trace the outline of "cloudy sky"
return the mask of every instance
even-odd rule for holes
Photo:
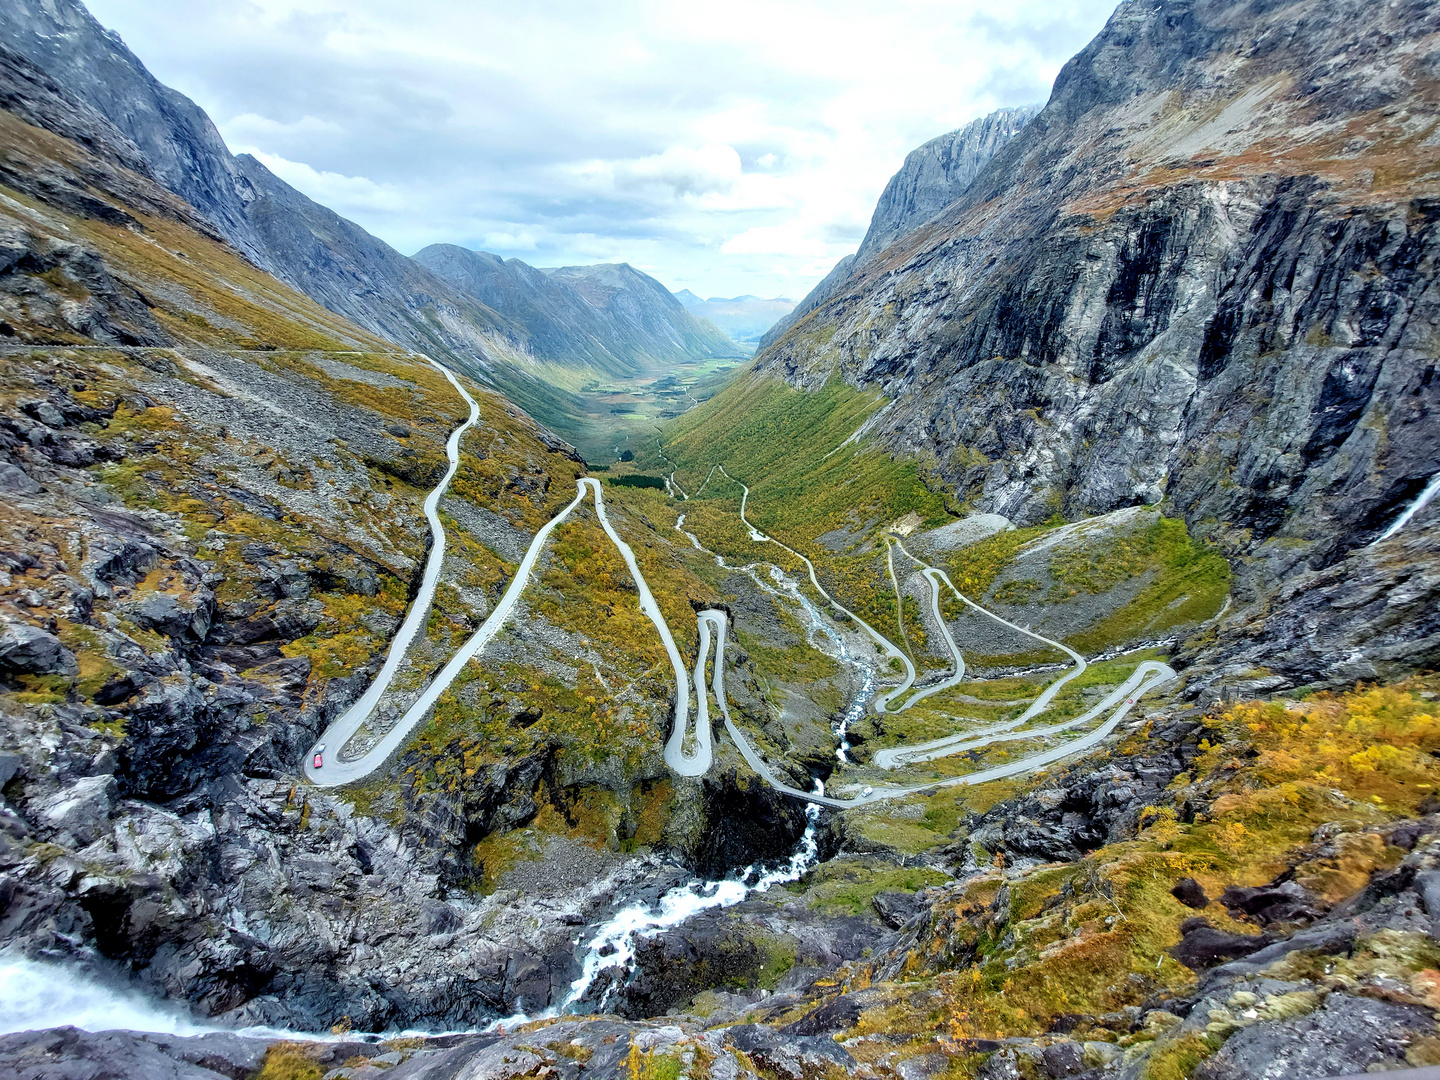
[[[997,107],[1043,101],[1060,66],[1101,28],[1115,0],[729,0],[725,3],[537,0],[88,0],[95,17],[119,33],[156,75],[206,108],[235,152],[253,152],[285,180],[409,254],[432,242],[453,242],[544,265],[626,260],[668,284],[706,295],[800,296],[863,237],[875,199],[908,150]]]

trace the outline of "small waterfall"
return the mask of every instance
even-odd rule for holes
[[[816,829],[821,807],[812,803],[806,806],[807,827],[790,858],[769,871],[754,863],[733,878],[706,882],[693,881],[667,891],[655,907],[638,903],[622,909],[598,927],[588,942],[580,976],[572,983],[571,990],[557,1011],[561,1014],[578,1011],[600,973],[620,967],[626,976],[634,970],[638,938],[652,937],[683,922],[704,910],[734,906],[753,893],[764,893],[773,886],[797,880],[818,860]],[[601,1012],[624,978],[613,980],[594,1009]],[[823,793],[823,786],[817,782],[818,793]]]
[[[721,556],[704,547],[695,534],[684,530],[685,514],[680,513],[674,528],[685,536],[696,550],[709,554],[721,568],[747,574],[761,590],[773,596],[782,596],[801,607],[808,617],[807,639],[812,646],[843,665],[851,667],[860,677],[861,686],[835,728],[837,739],[836,755],[838,764],[850,764],[847,733],[849,725],[862,718],[877,687],[876,669],[851,653],[844,637],[803,592],[798,583],[773,564],[766,564],[774,587],[766,584],[757,573],[760,563],[732,566]],[[821,637],[830,643],[829,649],[821,643]]]
[[[69,1025],[89,1031],[126,1030],[186,1036],[203,1034],[223,1029],[201,1024],[178,1011],[166,1010],[163,1005],[143,998],[139,994],[106,986],[72,967],[31,961],[15,957],[0,957],[0,1034]]]
[[[1440,473],[1436,473],[1421,492],[1384,532],[1372,543],[1379,543],[1392,537],[1407,525],[1432,499],[1440,490]]]
[[[820,610],[779,568],[772,565],[770,575],[782,589],[802,606],[810,620],[809,641],[813,647],[856,671],[862,684],[835,728],[837,739],[836,755],[838,764],[850,764],[847,732],[850,724],[864,717],[868,703],[876,691],[876,670],[852,654],[843,636],[825,619]],[[833,645],[833,652],[820,644],[821,636]]]
[[[734,906],[753,893],[764,893],[774,886],[797,880],[818,860],[819,850],[816,833],[821,807],[815,803],[806,804],[807,825],[794,851],[786,861],[770,869],[754,863],[734,877],[716,881],[695,880],[668,890],[654,906],[642,903],[627,905],[597,927],[587,943],[580,976],[574,981],[564,1001],[540,1014],[520,1014],[493,1022],[488,1030],[503,1030],[531,1021],[587,1011],[602,1012],[610,999],[635,968],[638,941],[671,929],[704,910]],[[601,973],[621,969],[592,1008],[587,1008],[587,996]],[[816,794],[824,794],[823,783],[816,781]]]

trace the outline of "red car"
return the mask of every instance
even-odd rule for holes
[[[324,744],[320,744],[315,748],[315,752],[313,758],[313,768],[318,769],[322,768],[323,764],[323,753],[325,749]]]

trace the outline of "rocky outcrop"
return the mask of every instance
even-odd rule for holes
[[[1345,0],[1309,0],[1280,8],[1242,0],[1123,3],[1099,37],[1064,68],[1045,109],[990,161],[956,203],[870,260],[856,262],[845,281],[761,356],[758,368],[809,388],[837,375],[857,386],[880,388],[896,402],[871,432],[883,446],[924,460],[973,507],[1026,523],[1163,501],[1233,556],[1242,601],[1303,571],[1323,569],[1376,536],[1440,469],[1432,337],[1440,315],[1435,273],[1440,192],[1430,131],[1440,113],[1432,51],[1440,25],[1434,6],[1414,1],[1381,10]]]
[[[337,1080],[462,1078],[466,1080],[518,1080],[523,1077],[553,1077],[557,1080],[627,1080],[639,1069],[713,1070],[710,1075],[758,1080],[750,1061],[789,1080],[822,1080],[836,1067],[854,1066],[854,1058],[830,1039],[777,1039],[770,1030],[747,1026],[708,1030],[695,1020],[625,1023],[609,1017],[555,1022],[541,1030],[460,1035],[428,1039],[403,1038],[381,1043],[354,1040],[290,1041],[215,1033],[188,1037],[124,1032],[89,1033],[68,1028],[0,1036],[0,1067],[6,1074],[33,1080],[125,1080],[136,1077],[167,1077],[176,1080],[246,1080],[267,1065],[265,1075],[325,1076]]]
[[[1202,725],[1194,719],[1175,719],[1157,726],[1156,737],[1144,753],[1119,764],[1079,764],[1037,786],[1033,791],[970,818],[967,824],[969,849],[963,852],[962,861],[981,862],[999,852],[1006,859],[1036,859],[1042,861],[1072,861],[1101,846],[1135,834],[1144,808],[1156,805],[1172,779],[1186,769],[1199,754],[1197,746],[1202,736]]]
[[[119,1031],[93,1033],[68,1027],[0,1036],[0,1064],[11,1076],[42,1080],[120,1080],[136,1077],[167,1077],[176,1080],[246,1080],[263,1066],[269,1041],[220,1033],[186,1037]],[[355,1045],[336,1044],[338,1054],[357,1049]]]
[[[722,988],[730,992],[761,988],[781,992],[802,990],[817,977],[868,954],[886,935],[883,928],[864,918],[826,916],[807,910],[802,901],[780,906],[760,899],[731,908],[704,912],[671,929],[637,943],[636,970],[611,992],[610,1008],[633,1019],[661,1015],[688,1005],[697,994]]]
[[[1217,628],[1188,641],[1179,658],[1190,666],[1186,693],[1209,703],[1222,693],[1262,695],[1286,687],[1344,688],[1360,682],[1390,681],[1417,669],[1433,670],[1440,666],[1440,531],[1434,506],[1423,511],[1394,537],[1355,550],[1323,570],[1303,570],[1233,614]]]
[[[0,630],[0,670],[10,675],[25,674],[41,675],[74,673],[77,669],[74,655],[52,634],[30,623],[6,623]]]

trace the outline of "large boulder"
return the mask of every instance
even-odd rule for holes
[[[0,624],[0,674],[33,674],[37,675],[58,674],[72,675],[78,673],[78,665],[74,656],[57,637],[38,627],[22,622]]]
[[[109,774],[82,778],[31,806],[31,815],[62,834],[68,834],[81,846],[88,845],[108,829],[109,816],[113,807],[117,784],[114,777]]]
[[[175,594],[163,592],[154,592],[147,594],[129,608],[132,618],[141,625],[163,634],[179,642],[197,644],[205,640],[212,624],[214,611],[213,595],[205,591],[191,593]]]
[[[1333,993],[1316,1012],[1279,1023],[1256,1024],[1233,1035],[1215,1055],[1202,1064],[1196,1074],[1197,1080],[1260,1080],[1275,1077],[1331,1077],[1404,1068],[1406,1051],[1414,1041],[1434,1036],[1435,1024],[1430,1010]]]
[[[856,1067],[856,1061],[847,1051],[830,1037],[781,1034],[774,1029],[751,1024],[729,1028],[725,1034],[726,1043],[746,1054],[760,1067],[788,1080],[815,1080],[832,1075],[837,1070],[849,1070]]]
[[[31,478],[22,468],[12,462],[0,462],[0,490],[19,495],[30,495],[38,493],[43,490],[42,486]]]

